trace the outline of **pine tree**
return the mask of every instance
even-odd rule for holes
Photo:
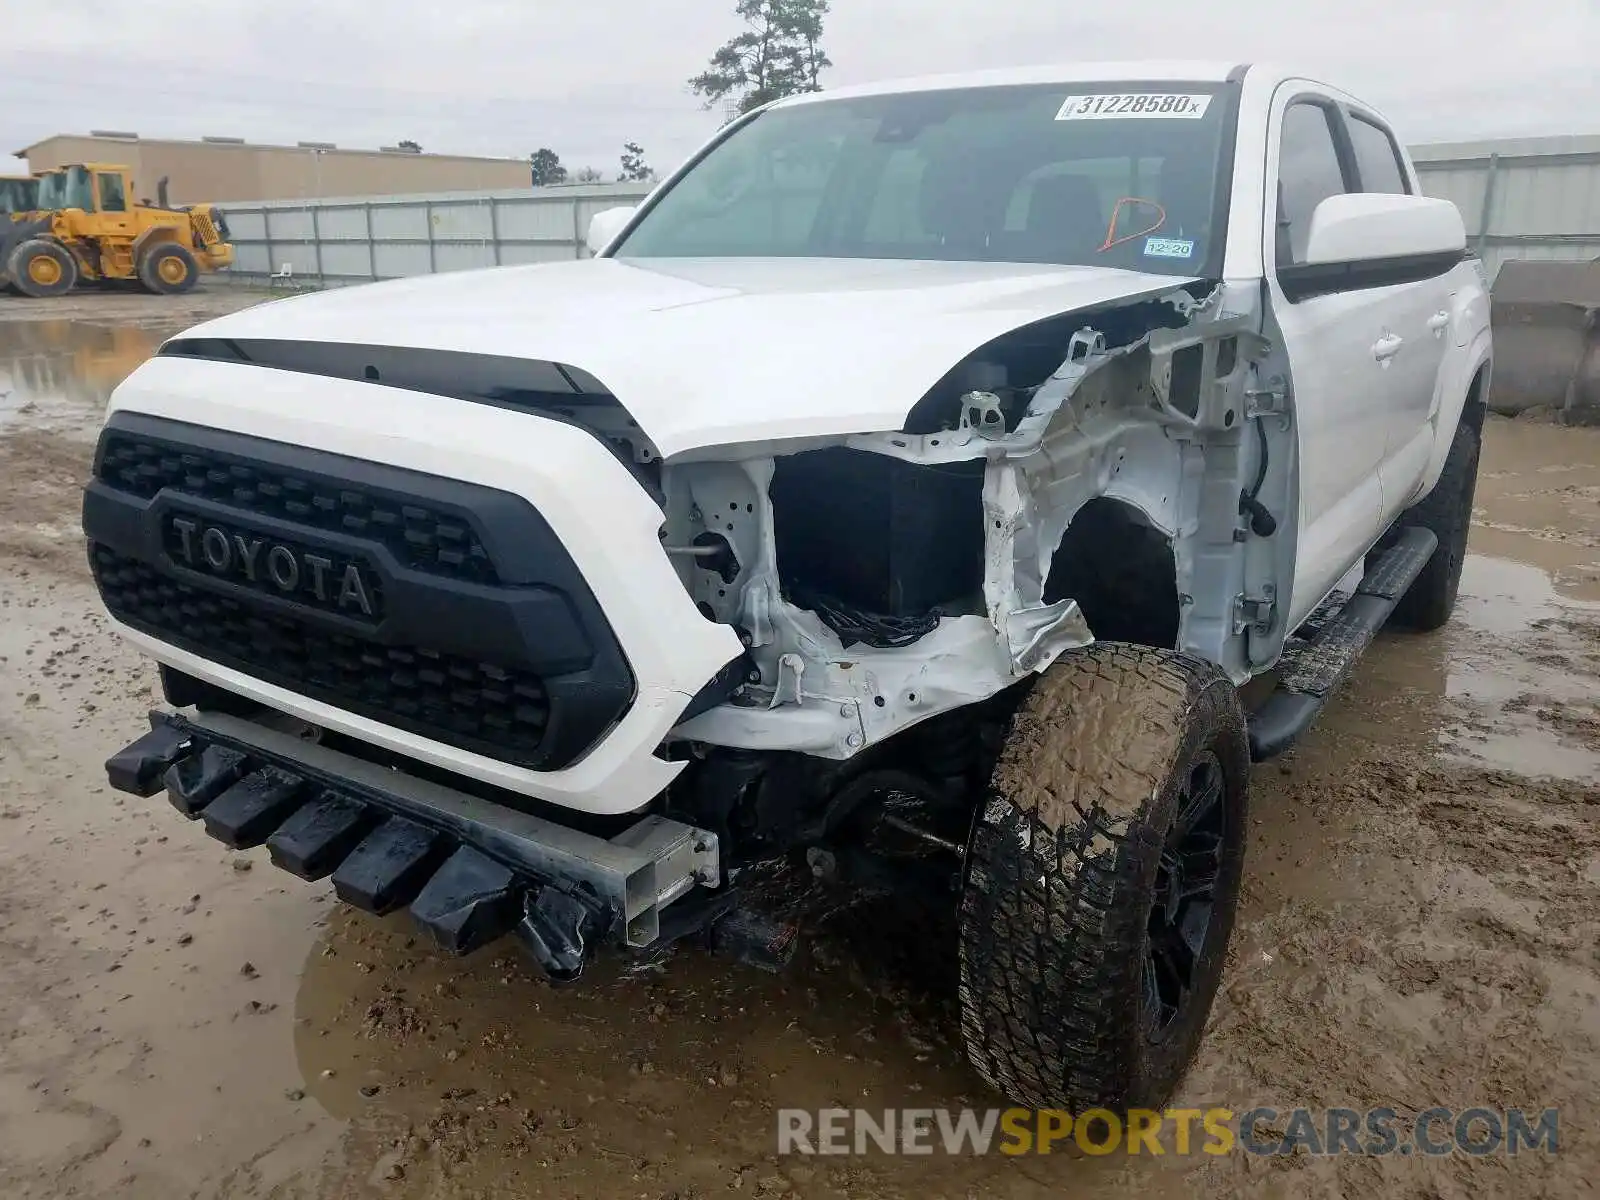
[[[618,180],[626,182],[641,182],[653,180],[655,176],[654,170],[645,163],[644,150],[640,144],[631,141],[625,143],[621,157],[621,169]]]
[[[829,10],[829,0],[738,0],[736,11],[748,28],[728,41],[713,54],[706,70],[689,81],[690,90],[704,98],[708,109],[719,102],[734,100],[741,114],[782,96],[821,90],[820,73],[833,64],[821,46],[824,20]]]

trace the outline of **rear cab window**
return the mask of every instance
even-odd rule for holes
[[[1390,132],[1372,118],[1357,112],[1350,112],[1347,122],[1363,193],[1410,194],[1411,190],[1403,167],[1399,149]]]

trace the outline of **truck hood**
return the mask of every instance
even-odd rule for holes
[[[1096,267],[885,260],[800,259],[632,260],[599,259],[418,277],[297,297],[244,310],[186,331],[185,339],[277,340],[450,351],[561,363],[590,374],[616,396],[664,456],[722,444],[900,430],[916,402],[958,362],[996,337],[1039,320],[1116,301],[1174,291],[1196,279]]]

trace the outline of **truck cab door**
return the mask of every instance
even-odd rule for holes
[[[1381,477],[1383,497],[1383,524],[1386,528],[1413,500],[1427,469],[1435,441],[1433,418],[1447,351],[1452,346],[1460,289],[1451,275],[1441,274],[1396,284],[1389,301],[1400,315],[1396,334],[1403,339],[1390,367],[1390,420]],[[1414,172],[1409,169],[1396,139],[1380,117],[1355,105],[1345,105],[1342,110],[1350,147],[1363,193],[1417,194]]]
[[[1327,291],[1291,300],[1279,282],[1278,271],[1304,255],[1313,211],[1328,196],[1358,190],[1354,166],[1340,132],[1338,102],[1315,85],[1287,83],[1275,98],[1268,142],[1267,179],[1276,182],[1277,203],[1269,201],[1264,250],[1269,305],[1289,362],[1299,468],[1299,536],[1286,626],[1292,630],[1317,606],[1377,538],[1382,528],[1383,497],[1380,478],[1397,400],[1392,364],[1409,331],[1405,306],[1368,291]]]

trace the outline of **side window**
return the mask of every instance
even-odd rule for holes
[[[121,175],[107,173],[98,175],[99,191],[99,212],[125,212],[127,208],[124,188]]]
[[[1282,127],[1278,187],[1278,210],[1276,236],[1277,261],[1280,266],[1303,261],[1313,212],[1322,199],[1350,190],[1346,185],[1334,137],[1330,111],[1319,105],[1297,101],[1286,109]]]
[[[1398,150],[1390,133],[1379,125],[1357,114],[1351,114],[1347,123],[1363,192],[1405,194],[1409,191]]]

